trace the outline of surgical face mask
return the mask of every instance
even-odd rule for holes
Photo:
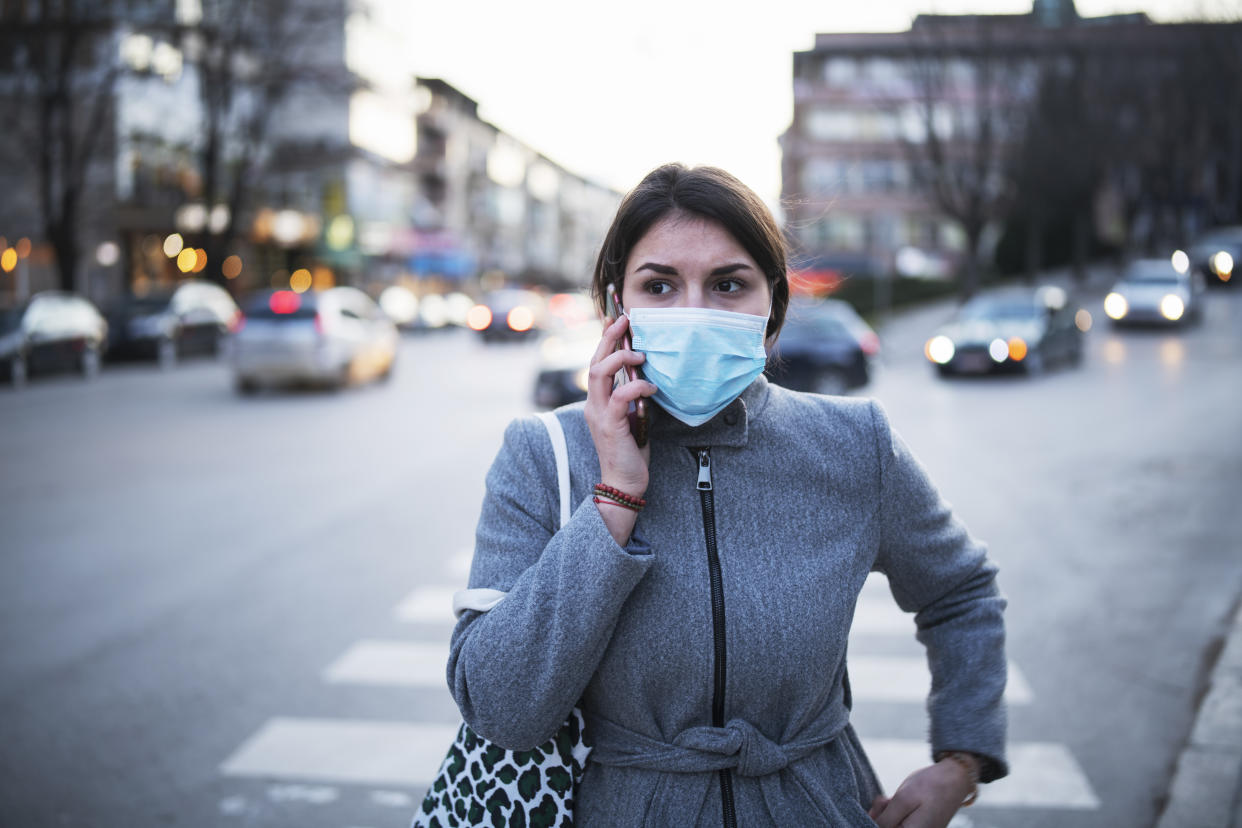
[[[763,344],[768,317],[702,308],[633,308],[628,310],[634,350],[647,356],[640,368],[645,378],[658,387],[654,399],[664,410],[688,425],[697,426],[708,421],[742,393],[764,370],[767,355]]]

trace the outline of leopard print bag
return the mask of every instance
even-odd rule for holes
[[[572,828],[574,792],[580,781],[591,749],[581,709],[575,707],[553,738],[530,751],[507,751],[482,738],[463,722],[412,823],[411,828],[463,828],[481,826],[536,828]],[[570,513],[569,477],[566,440],[554,413],[546,412],[539,415],[549,433],[556,459],[561,506],[560,525],[568,521]],[[497,590],[464,590],[453,599],[456,614],[466,608],[487,611],[504,597]]]

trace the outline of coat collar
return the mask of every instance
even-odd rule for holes
[[[709,421],[697,427],[688,426],[661,409],[658,404],[652,405],[650,435],[652,441],[668,442],[686,447],[719,446],[741,447],[747,444],[749,423],[760,415],[768,400],[769,390],[767,378],[761,374],[743,393]]]

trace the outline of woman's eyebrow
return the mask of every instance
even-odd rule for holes
[[[635,272],[641,271],[645,269],[663,275],[678,275],[678,271],[673,267],[652,262],[646,262],[638,267]]]
[[[727,275],[742,270],[752,269],[750,265],[744,262],[737,262],[716,268],[711,271],[711,276]]]
[[[752,269],[750,265],[744,262],[735,262],[715,268],[709,274],[713,276],[727,275],[742,270]],[[635,272],[645,270],[649,270],[662,275],[678,275],[677,269],[671,266],[650,262],[646,262],[638,267]]]

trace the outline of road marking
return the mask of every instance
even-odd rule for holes
[[[1084,773],[1068,748],[1061,744],[1037,742],[1011,742],[1008,746],[1010,776],[981,787],[977,807],[1049,808],[1090,810],[1100,808],[1100,803]],[[926,742],[917,740],[869,739],[863,738],[864,748],[887,793],[891,794],[908,774],[930,762],[929,748]]]
[[[923,702],[930,692],[930,675],[925,657],[857,656],[848,657],[849,678],[854,697],[862,702]],[[1033,694],[1027,681],[1017,665],[1011,662],[1008,666],[1008,680],[1004,697],[1009,704],[1030,704],[1033,700]]]
[[[894,602],[890,596],[887,600],[871,598],[859,601],[856,607],[850,632],[851,636],[860,634],[871,635],[890,635],[895,634],[908,635],[913,642],[916,629],[912,615],[903,612]]]
[[[401,722],[287,718],[279,717],[270,720],[221,765],[224,775],[383,786],[413,787],[427,784],[434,778],[457,731],[458,725],[405,723]]]
[[[437,772],[458,726],[395,722],[278,718],[269,721],[221,766],[225,775],[347,784],[377,785],[416,789],[428,784]],[[979,807],[1095,809],[1101,805],[1077,762],[1063,745],[1048,743],[1012,743],[1009,747],[1011,776],[981,788]],[[910,772],[929,763],[928,746],[922,740],[863,739],[864,747],[886,790],[892,792]],[[294,785],[271,788],[273,798],[323,802],[333,789]],[[384,792],[382,804],[396,805],[399,798],[396,792]]]
[[[419,586],[408,594],[394,610],[394,616],[398,621],[414,623],[441,623],[450,627],[454,622],[452,611],[452,597],[459,587],[448,585]]]
[[[446,670],[449,649],[447,639],[442,643],[363,640],[354,644],[325,670],[324,677],[329,683],[375,685],[384,686],[447,687]]]
[[[363,640],[353,645],[326,670],[325,677],[331,683],[387,686],[442,687],[446,685],[445,672],[448,656],[448,643]],[[930,678],[925,659],[921,657],[853,656],[848,661],[851,686],[855,697],[863,701],[923,703],[930,691]],[[1033,698],[1029,685],[1017,666],[1011,663],[1005,698],[1009,704],[1030,704]]]

